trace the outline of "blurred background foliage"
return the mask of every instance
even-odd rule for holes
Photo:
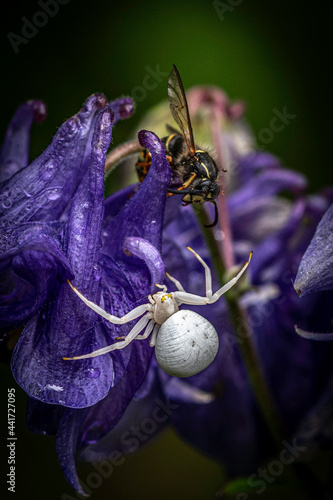
[[[297,115],[284,130],[276,134],[266,149],[280,157],[286,167],[301,171],[310,178],[310,193],[332,184],[330,112],[331,87],[326,69],[330,34],[329,22],[330,16],[324,4],[313,5],[294,0],[286,1],[245,0],[241,1],[171,0],[160,2],[149,0],[129,0],[121,2],[68,0],[26,44],[20,44],[16,55],[7,35],[11,32],[22,36],[23,16],[31,21],[36,13],[42,10],[38,1],[30,1],[6,3],[6,12],[2,6],[1,54],[2,70],[2,102],[0,133],[2,138],[8,121],[19,104],[31,98],[41,99],[47,104],[48,116],[44,123],[33,127],[31,155],[32,160],[48,145],[59,125],[78,111],[85,99],[94,92],[103,92],[111,100],[122,95],[139,95],[149,68],[169,74],[173,63],[179,68],[185,88],[199,84],[217,85],[225,89],[231,99],[243,99],[247,104],[247,117],[256,137],[270,122],[275,109]],[[173,432],[169,431],[135,456],[128,458],[93,494],[93,499],[129,500],[142,498],[211,499],[224,478],[219,466],[180,441]],[[64,493],[76,496],[65,480],[56,459],[52,438],[33,435],[24,428],[25,397],[18,387],[17,422],[17,500],[27,497],[57,499]],[[131,136],[148,109],[166,98],[167,77],[162,77],[156,88],[142,92],[133,118],[118,124],[114,131],[113,144],[117,145]],[[5,405],[8,387],[16,387],[6,366],[2,366],[1,417],[6,421]],[[82,479],[92,470],[83,466]]]

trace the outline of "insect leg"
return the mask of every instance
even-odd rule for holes
[[[87,299],[78,289],[73,286],[69,280],[66,280],[72,289],[81,300],[90,308],[98,314],[103,317],[110,322],[114,324],[123,324],[133,320],[137,318],[143,314],[151,309],[151,305],[149,304],[140,305],[122,317],[119,318],[108,313],[103,309],[99,306],[93,302]]]
[[[123,341],[117,342],[113,344],[94,351],[88,354],[82,355],[77,356],[69,358],[67,357],[63,357],[64,360],[78,360],[83,359],[90,358],[102,355],[117,349],[121,349],[127,346],[146,326],[151,320],[150,315],[145,315],[138,321],[130,331]]]
[[[184,194],[184,190],[188,188],[188,187],[193,181],[197,176],[197,173],[193,172],[192,171],[190,178],[185,182],[179,188],[175,189],[167,188],[168,194],[168,196],[172,196],[174,194]]]
[[[209,201],[214,205],[214,221],[212,223],[208,224],[204,224],[204,227],[209,228],[213,227],[217,224],[218,220],[218,210],[217,205],[215,200],[206,200]]]

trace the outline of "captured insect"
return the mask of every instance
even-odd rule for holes
[[[215,200],[220,193],[220,189],[216,182],[219,174],[218,168],[214,160],[206,151],[196,148],[194,140],[187,102],[185,93],[180,75],[175,65],[173,65],[173,69],[170,74],[168,81],[168,96],[173,117],[180,128],[181,133],[177,130],[167,125],[170,135],[162,139],[166,152],[167,159],[173,172],[182,183],[178,188],[167,188],[169,196],[178,194],[183,195],[182,201],[184,205],[193,204],[201,204],[208,201],[214,204],[215,210],[215,217],[213,223],[205,227],[211,227],[215,226],[218,220],[218,214],[216,202]],[[141,154],[136,164],[136,169],[140,183],[144,179],[151,165],[151,156],[148,150],[144,150]]]
[[[141,317],[125,337],[119,337],[120,341],[87,354],[77,356],[70,358],[64,356],[63,360],[78,360],[99,356],[118,349],[123,349],[134,340],[147,339],[151,333],[150,346],[155,347],[155,354],[158,363],[165,372],[176,377],[189,377],[200,372],[212,363],[218,351],[219,344],[217,332],[210,322],[195,312],[188,310],[180,310],[179,306],[183,304],[194,305],[205,305],[214,303],[236,283],[248,267],[252,256],[252,251],[247,261],[237,275],[213,294],[212,289],[212,278],[210,268],[196,252],[189,247],[187,247],[201,263],[205,271],[205,283],[206,293],[204,297],[186,292],[179,281],[167,274],[168,278],[175,284],[177,291],[168,293],[166,285],[155,285],[163,290],[148,296],[148,303],[138,306],[120,318],[110,314],[84,296],[67,280],[72,289],[88,307],[113,324],[124,324]]]

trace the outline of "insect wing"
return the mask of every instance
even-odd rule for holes
[[[190,153],[194,156],[195,149],[193,134],[186,97],[182,82],[178,71],[175,65],[173,65],[173,69],[170,74],[168,82],[168,95],[171,111],[174,118],[181,130]]]

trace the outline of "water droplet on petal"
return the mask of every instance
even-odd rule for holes
[[[59,189],[55,188],[54,189],[50,189],[47,193],[47,198],[52,201],[55,200],[57,200],[61,195],[61,193]]]
[[[12,193],[10,188],[5,188],[2,192],[1,194],[2,206],[6,209],[11,207],[12,206],[12,202],[10,198]]]
[[[12,203],[10,199],[5,199],[7,200],[2,201],[2,205],[4,209],[7,209],[11,207],[12,205]]]
[[[27,197],[31,197],[32,195],[28,193],[26,189],[23,188],[23,192]]]
[[[98,368],[94,368],[92,367],[87,370],[87,376],[90,378],[98,378],[100,375],[100,369]]]
[[[49,160],[46,164],[42,164],[39,170],[39,175],[41,179],[45,181],[50,179],[55,173],[55,167],[53,163]]]

